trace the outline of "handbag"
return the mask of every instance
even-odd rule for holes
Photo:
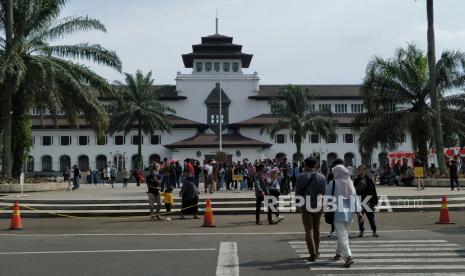
[[[332,212],[325,212],[324,216],[325,220],[325,222],[331,225],[334,224],[334,211],[330,211]],[[334,198],[335,188],[335,183],[333,179],[332,184],[333,182],[332,189],[332,195]]]

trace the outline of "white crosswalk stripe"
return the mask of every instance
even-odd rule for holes
[[[289,244],[302,259],[312,272],[313,270],[320,275],[355,275],[353,274],[344,274],[349,272],[358,275],[390,276],[394,275],[411,276],[415,275],[424,276],[454,275],[465,275],[465,247],[455,243],[450,243],[446,240],[383,240],[358,239],[350,241],[350,246],[355,263],[349,269],[343,267],[343,261],[335,261],[331,259],[335,254],[337,240],[321,241],[320,246],[320,255],[316,262],[309,262],[305,259],[309,257],[305,241],[290,241]]]

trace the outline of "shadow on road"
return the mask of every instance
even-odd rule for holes
[[[248,267],[259,268],[257,269],[268,271],[293,270],[308,269],[308,268],[302,258],[289,258],[291,259],[287,259],[281,260],[283,259],[272,261],[264,261],[256,260],[248,262],[241,263],[239,267]]]

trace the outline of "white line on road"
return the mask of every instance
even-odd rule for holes
[[[351,241],[349,242],[350,244],[355,243],[361,243],[365,244],[372,243],[447,243],[447,241],[445,240],[357,240],[355,241]],[[333,240],[335,241],[320,241],[321,244],[336,244],[338,240]],[[306,244],[306,242],[304,241],[291,241],[288,243],[293,244]]]
[[[396,247],[398,248],[391,247],[393,248],[384,248],[380,249],[384,252],[416,252],[421,251],[419,252],[444,251],[453,251],[458,249],[456,248],[450,247],[440,248],[442,247],[432,249],[424,248],[401,247]],[[380,250],[379,248],[355,248],[351,247],[351,251],[354,252],[379,252]],[[336,248],[323,248],[325,249],[320,249],[319,252],[334,252]],[[299,253],[307,253],[309,249],[297,249],[296,252]],[[465,251],[465,250],[457,250],[460,251]]]
[[[364,244],[354,244],[350,243],[350,248],[371,248],[375,247],[379,248],[392,247],[404,247],[408,245],[408,246],[415,247],[421,247],[426,249],[430,247],[436,248],[449,247],[456,247],[460,246],[460,245],[452,243],[446,243],[418,244],[419,243],[411,244],[406,244],[400,243],[396,244],[392,243],[388,244],[368,244],[370,243]],[[307,244],[292,244],[291,247],[295,249],[302,249],[307,248]]]
[[[420,266],[416,265],[390,265],[386,266],[386,265],[381,266],[373,265],[369,265],[357,266],[355,265],[349,269],[352,271],[365,270],[454,270],[465,269],[465,265],[424,265]],[[339,267],[313,267],[309,269],[312,271],[347,271],[347,268],[342,267],[342,265]],[[446,273],[442,275],[447,275]]]
[[[376,259],[360,259],[356,258],[356,263],[387,263],[385,262],[394,263],[447,263],[464,262],[465,260],[464,258],[436,258],[432,259],[422,258],[400,258],[388,259],[384,258]],[[314,266],[328,266],[337,264],[334,260],[330,260],[328,261],[306,262],[307,265]]]
[[[458,257],[465,257],[465,252],[440,252],[436,253],[430,252],[402,252],[398,253],[396,252],[384,253],[380,253],[376,252],[372,253],[368,253],[358,253],[352,256],[355,258],[360,257],[369,257],[367,258],[374,257],[451,257],[449,256]],[[322,254],[318,257],[325,258],[330,258],[334,257],[335,254]],[[309,254],[300,254],[300,257],[305,258],[309,257]]]
[[[444,273],[402,273],[401,276],[444,276]],[[365,274],[359,274],[357,275],[382,276],[391,276],[394,274],[390,273],[367,273]],[[352,276],[355,274],[318,274],[318,276]],[[463,273],[452,273],[448,272],[447,275],[448,276],[463,276]]]
[[[219,252],[218,259],[218,263],[216,271],[216,276],[239,276],[239,263],[237,249],[237,242],[221,242]]]
[[[19,255],[42,254],[72,254],[93,253],[130,253],[137,252],[135,253],[144,252],[172,252],[195,251],[216,251],[216,248],[210,248],[192,249],[145,249],[123,250],[90,250],[68,251],[36,251],[14,252],[0,252],[0,255]]]

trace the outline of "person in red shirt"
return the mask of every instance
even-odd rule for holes
[[[189,158],[187,158],[184,160],[185,164],[185,168],[186,176],[189,177],[195,177],[195,173],[193,165],[192,166],[191,162]]]

